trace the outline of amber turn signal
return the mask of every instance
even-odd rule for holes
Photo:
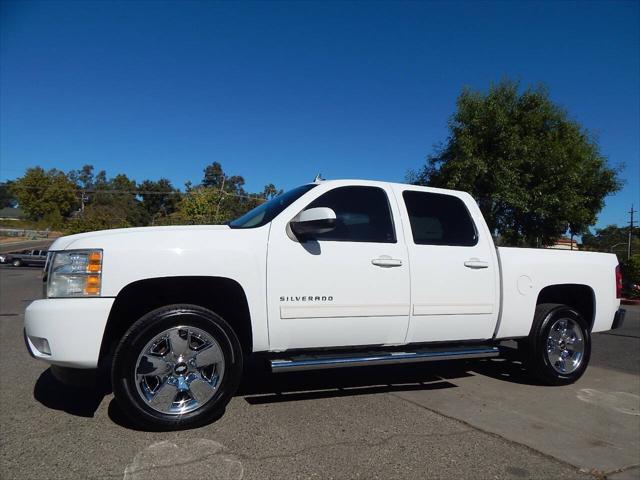
[[[86,295],[100,295],[101,280],[99,275],[89,275],[86,277],[85,292]]]
[[[90,273],[97,273],[101,272],[102,255],[102,251],[93,251],[88,255],[88,260],[87,271]]]

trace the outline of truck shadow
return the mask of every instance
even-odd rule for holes
[[[103,399],[106,395],[110,393],[110,385],[98,384],[101,386],[87,387],[67,386],[54,377],[51,368],[47,368],[40,376],[36,382],[33,394],[35,399],[44,406],[51,409],[63,411],[72,415],[83,417],[92,418]]]
[[[246,402],[253,405],[361,395],[393,392],[453,388],[457,386],[433,371],[413,366],[399,366],[344,368],[333,370],[324,370],[275,374],[265,371],[265,367],[248,370],[236,395],[243,397]],[[457,368],[455,372],[449,368],[448,374],[452,379],[472,375]]]
[[[537,384],[529,375],[518,360],[506,358],[466,361],[431,362],[427,363],[354,368],[273,374],[267,370],[263,361],[258,358],[252,358],[247,362],[242,382],[235,396],[241,397],[250,405],[266,404],[406,391],[422,391],[457,388],[454,380],[477,375],[485,376],[508,382],[528,385]],[[88,388],[67,386],[55,378],[49,368],[41,374],[36,383],[33,394],[37,401],[48,408],[62,411],[76,416],[92,418],[105,397],[111,393],[108,377],[98,382],[98,386]],[[120,409],[114,399],[110,399],[107,412],[112,422],[129,429],[138,430]]]
[[[387,366],[349,368],[273,374],[267,370],[263,363],[250,363],[245,370],[243,380],[236,395],[243,397],[247,403],[253,405],[346,396],[364,395],[379,393],[454,388],[458,386],[453,382],[457,379],[473,376],[478,374],[507,382],[530,385],[537,384],[517,359],[510,358],[486,359],[485,360],[436,362]]]

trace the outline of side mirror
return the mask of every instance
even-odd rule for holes
[[[331,208],[325,207],[318,207],[302,211],[299,215],[290,222],[290,226],[293,233],[299,237],[305,237],[328,232],[335,228],[336,220],[336,214]]]

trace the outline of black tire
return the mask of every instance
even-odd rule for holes
[[[571,384],[578,380],[584,373],[589,363],[591,350],[591,337],[587,322],[578,311],[566,305],[546,303],[538,305],[535,311],[533,323],[529,337],[519,342],[519,346],[524,360],[525,365],[532,375],[544,384],[557,386]],[[577,367],[573,370],[565,372],[558,371],[559,365],[554,366],[549,357],[547,344],[551,329],[559,319],[569,319],[582,336],[582,353]],[[569,359],[577,358],[572,355]]]
[[[22,265],[22,261],[18,259],[14,259],[12,262],[12,265],[15,267],[21,267]]]
[[[211,422],[220,416],[237,389],[240,382],[243,369],[243,356],[240,342],[230,325],[222,318],[210,310],[196,305],[178,304],[162,307],[150,312],[134,323],[121,339],[115,350],[112,367],[112,384],[115,397],[119,405],[127,417],[133,422],[144,429],[158,431],[180,430],[201,426]],[[179,326],[192,327],[204,331],[217,342],[224,356],[224,373],[215,393],[212,397],[196,409],[187,413],[175,414],[162,413],[149,406],[137,388],[135,371],[139,355],[148,343],[165,331]]]

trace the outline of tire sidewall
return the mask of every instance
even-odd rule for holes
[[[125,412],[134,422],[152,429],[170,430],[195,427],[209,422],[222,411],[237,389],[242,371],[242,352],[237,337],[227,322],[213,312],[197,306],[177,305],[154,310],[136,322],[125,335],[116,350],[113,363],[113,389],[117,398],[124,401]],[[138,357],[149,341],[164,331],[177,326],[189,326],[198,328],[210,334],[218,343],[224,355],[225,365],[223,378],[214,396],[200,408],[182,415],[170,415],[154,410],[142,399],[136,387],[135,372]]]
[[[552,383],[561,385],[572,383],[579,379],[585,371],[589,363],[591,350],[591,336],[585,320],[576,310],[566,306],[558,306],[547,313],[538,330],[535,341],[535,349],[534,354],[541,374]],[[548,357],[546,349],[547,340],[551,328],[557,319],[562,317],[570,318],[578,324],[582,331],[584,346],[583,358],[578,369],[568,374],[563,374],[555,370]]]

